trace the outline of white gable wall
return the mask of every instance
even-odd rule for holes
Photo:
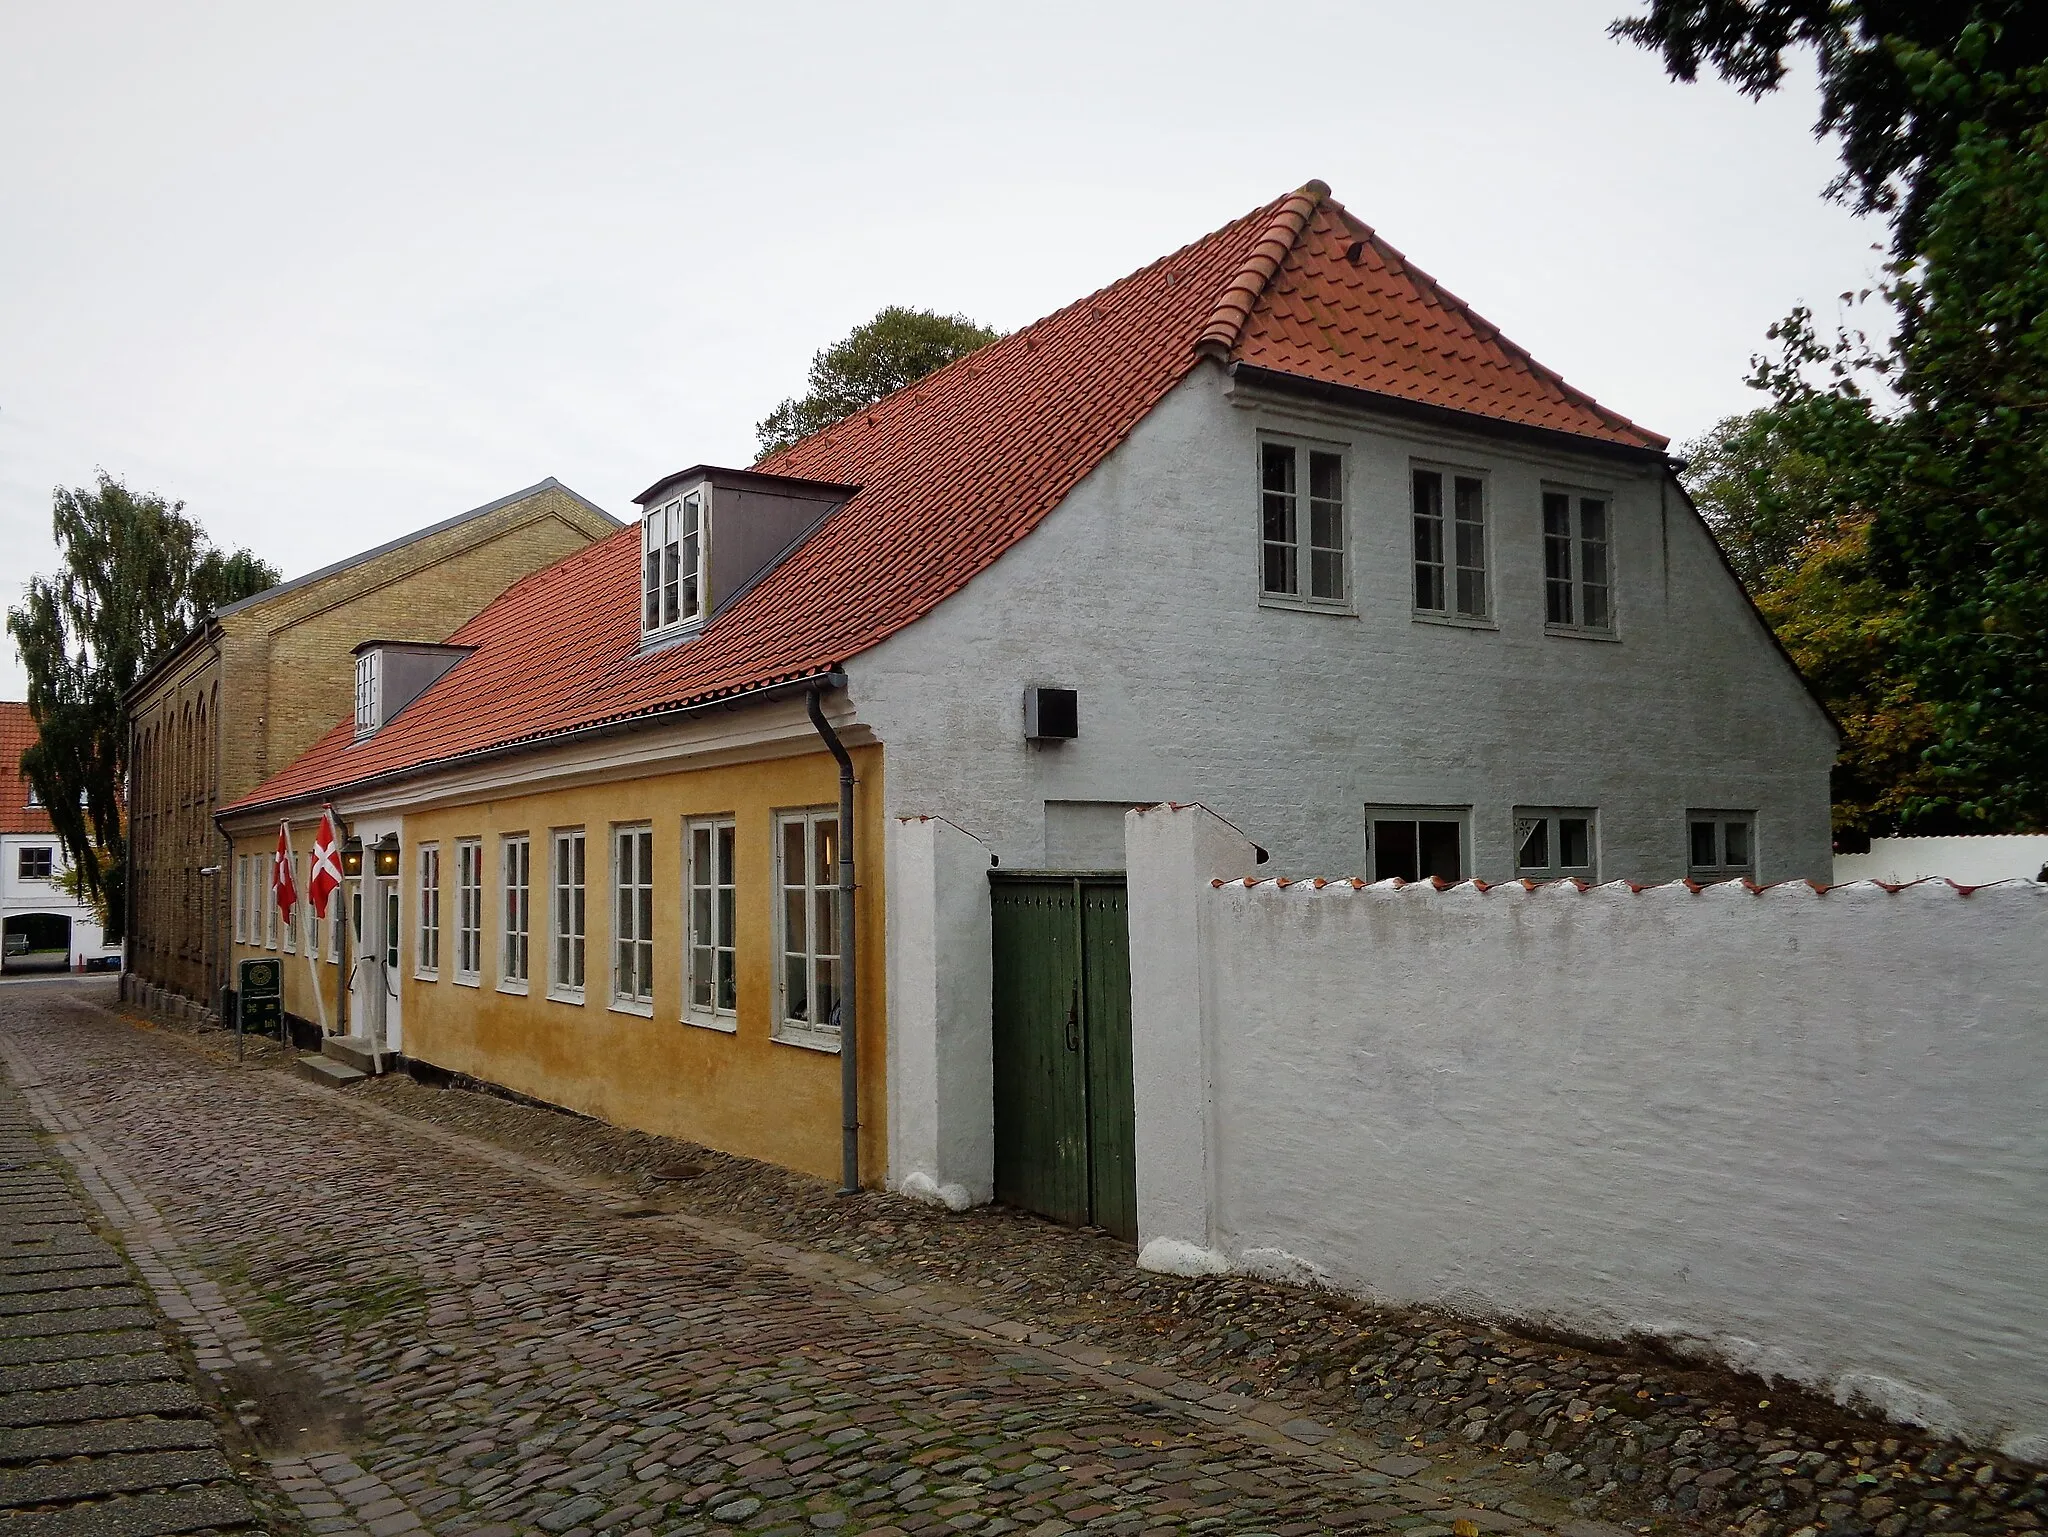
[[[1202,800],[1273,854],[1267,871],[1340,876],[1361,871],[1366,805],[1470,805],[1473,873],[1491,881],[1511,877],[1515,806],[1595,807],[1601,878],[1663,881],[1685,874],[1687,808],[1755,810],[1760,879],[1828,878],[1831,728],[1769,639],[1694,516],[1653,467],[1517,444],[1236,389],[1206,365],[1174,392],[1020,544],[931,614],[847,664],[849,703],[886,746],[888,810],[946,817],[989,845],[1007,868],[1063,867],[1095,846],[1096,804]],[[1346,508],[1355,614],[1336,616],[1260,605],[1257,440],[1263,429],[1340,445],[1348,452]],[[1417,458],[1488,473],[1493,630],[1416,621],[1411,604],[1409,466]],[[1612,491],[1615,637],[1610,643],[1544,633],[1540,488],[1548,483]],[[1022,694],[1029,684],[1079,690],[1080,739],[1041,747],[1022,739]]]

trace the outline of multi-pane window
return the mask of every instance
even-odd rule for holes
[[[835,810],[814,810],[781,814],[777,819],[778,947],[781,962],[778,980],[777,1036],[809,1044],[835,1045],[839,1023],[839,824]]]
[[[416,970],[424,977],[438,977],[441,946],[441,874],[440,851],[437,845],[428,844],[420,847],[418,854],[418,928],[416,950]]]
[[[1412,472],[1412,526],[1414,569],[1414,607],[1419,614],[1483,620],[1488,614],[1486,551],[1485,486],[1481,476],[1419,467]]]
[[[550,977],[550,990],[552,995],[581,1002],[585,984],[585,833],[580,829],[555,831],[552,841],[551,908],[552,963]]]
[[[1755,879],[1754,814],[1747,811],[1693,811],[1688,814],[1688,874],[1691,879],[1702,884],[1733,879]]]
[[[304,888],[299,869],[299,857],[295,852],[290,859],[294,892],[300,897],[294,902],[290,916],[283,926],[283,952],[289,954],[296,953],[298,932],[303,921],[304,909],[303,895]]]
[[[686,878],[688,895],[686,1018],[730,1029],[736,1014],[735,932],[735,825],[731,818],[692,820],[685,827]]]
[[[702,577],[701,568],[703,491],[700,487],[649,512],[643,522],[643,633],[650,634],[696,621],[701,617]]]
[[[247,876],[248,856],[236,855],[233,864],[233,935],[235,943],[245,943],[248,937],[248,920],[250,908]]]
[[[474,983],[479,979],[481,967],[482,845],[478,840],[463,840],[456,843],[458,870],[456,921],[456,980]]]
[[[1595,880],[1596,855],[1593,812],[1589,810],[1557,810],[1518,808],[1515,813],[1516,869],[1518,877],[1534,880],[1569,878]]]
[[[326,960],[339,964],[341,931],[343,926],[341,894],[338,889],[330,896],[327,935]]]
[[[1542,497],[1544,529],[1546,624],[1554,628],[1601,632],[1612,629],[1610,561],[1610,500],[1603,496],[1575,492],[1545,491]]]
[[[263,916],[261,926],[264,932],[264,947],[273,951],[279,949],[279,909],[277,899],[275,853],[267,856],[259,856],[261,863],[258,879],[259,897],[263,905]]]
[[[1261,442],[1261,532],[1262,592],[1267,596],[1340,604],[1346,600],[1342,455],[1334,451],[1300,447],[1286,442]]]
[[[653,903],[653,832],[649,826],[614,828],[614,937],[613,1004],[651,1013],[653,952],[652,933]]]
[[[18,859],[18,878],[25,880],[48,880],[52,878],[53,866],[53,848],[45,846],[20,848]]]
[[[527,834],[504,837],[501,844],[501,873],[503,897],[503,918],[499,986],[508,990],[524,992],[529,982],[530,895],[531,887],[531,844]]]
[[[1466,878],[1465,829],[1468,810],[1462,807],[1392,807],[1369,810],[1367,817],[1367,854],[1373,881],[1396,879],[1413,882],[1433,878],[1454,882]]]
[[[355,731],[358,736],[365,735],[375,730],[378,723],[378,692],[380,677],[380,653],[374,649],[361,653],[356,660],[355,700]]]

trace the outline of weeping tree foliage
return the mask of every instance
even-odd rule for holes
[[[814,355],[805,396],[783,400],[756,428],[763,459],[870,406],[888,394],[999,338],[1001,334],[964,317],[890,305],[838,342]]]
[[[1776,86],[1788,46],[1811,45],[1822,63],[1824,131],[1841,137],[1845,170],[1832,191],[1892,217],[1892,257],[1875,292],[1843,298],[1888,310],[1889,340],[1846,329],[1825,338],[1802,308],[1771,330],[1777,354],[1759,359],[1751,383],[1771,397],[1763,425],[1791,468],[1740,481],[1767,513],[1776,494],[1809,472],[1812,522],[1839,577],[1846,558],[1861,563],[1856,592],[1888,601],[1887,654],[1896,658],[1927,735],[1896,807],[1904,820],[2021,832],[2048,828],[2048,56],[2048,7],[1897,0],[1655,0],[1648,16],[1617,24],[1622,34],[1662,49],[1672,73],[1686,79],[1705,61],[1754,94]],[[1767,516],[1758,520],[1759,559],[1787,532]],[[1851,519],[1867,520],[1854,549],[1839,542]]]
[[[219,552],[177,503],[136,493],[101,471],[95,488],[55,488],[52,521],[61,564],[55,575],[30,579],[22,603],[9,609],[6,623],[28,673],[28,703],[39,737],[20,765],[50,815],[76,874],[78,894],[101,912],[110,944],[123,941],[126,847],[122,799],[129,769],[123,697],[148,666],[191,633],[213,609],[276,584],[279,573],[246,551]]]

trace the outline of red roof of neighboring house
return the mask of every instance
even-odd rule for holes
[[[46,810],[39,806],[31,807],[29,786],[20,769],[20,761],[24,752],[38,741],[38,733],[26,702],[0,700],[0,833],[54,833],[54,827]]]
[[[1084,299],[982,349],[756,466],[763,472],[860,486],[859,492],[689,643],[639,654],[638,527],[630,527],[515,585],[448,640],[475,651],[375,735],[358,743],[347,719],[238,806],[299,799],[444,760],[821,674],[926,614],[1025,536],[1205,355],[1332,387],[1653,453],[1666,443],[1564,385],[1382,242],[1313,182]]]

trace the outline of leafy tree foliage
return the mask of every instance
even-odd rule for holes
[[[816,353],[810,369],[808,393],[782,402],[756,427],[762,458],[775,454],[879,401],[888,394],[999,338],[999,333],[964,317],[890,305],[839,342]]]
[[[1916,51],[1954,58],[1970,47],[1979,50],[1979,68],[2006,79],[2048,61],[2048,10],[2034,0],[1650,0],[1646,14],[1614,22],[1612,33],[1662,54],[1671,76],[1690,83],[1705,64],[1754,98],[1776,89],[1788,72],[1787,53],[1810,47],[1818,65],[1821,102],[1816,135],[1839,137],[1843,170],[1828,192],[1862,212],[1894,213],[1895,252],[1909,256],[1919,251],[1936,172],[1951,159],[1968,123],[1983,122],[2002,135],[2024,131],[2024,102],[1966,102],[1926,89],[1910,58]]]
[[[191,633],[213,609],[276,584],[279,573],[246,551],[219,552],[177,503],[133,492],[101,471],[96,487],[54,490],[53,522],[62,566],[54,576],[31,578],[21,604],[8,610],[7,625],[29,674],[28,703],[40,737],[20,765],[48,811],[76,872],[79,894],[101,912],[110,944],[123,940],[126,845],[121,803],[129,767],[123,696],[153,661]]]
[[[1747,88],[1770,89],[1788,37],[1819,48],[1829,89],[1849,93],[1823,112],[1871,111],[1894,125],[1893,150],[1861,158],[1855,134],[1844,132],[1845,177],[1863,188],[1864,207],[1895,208],[1893,258],[1876,297],[1892,311],[1893,337],[1879,345],[1857,332],[1821,339],[1804,309],[1772,329],[1779,356],[1760,360],[1753,383],[1773,397],[1768,430],[1795,453],[1789,476],[1817,465],[1809,527],[1841,533],[1845,516],[1867,514],[1867,568],[1896,606],[1897,624],[1882,627],[1932,731],[1922,762],[1899,806],[1907,819],[1952,819],[1980,830],[2048,829],[2048,65],[2040,62],[2042,16],[2002,5],[1724,3],[1658,4],[1628,35],[1673,17],[1692,28],[1666,58],[1681,76],[1705,56]],[[1755,493],[1757,538],[1776,538],[1774,470],[1738,486]],[[1884,88],[1859,86],[1840,58],[1874,48],[1884,59],[1858,67]],[[1878,171],[1899,181],[1896,201],[1883,197]],[[1808,30],[1783,32],[1787,16]]]

